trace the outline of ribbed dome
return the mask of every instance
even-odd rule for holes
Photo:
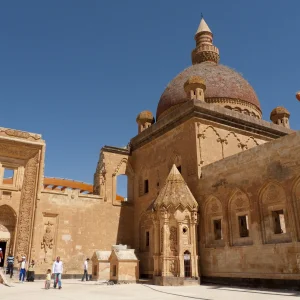
[[[260,112],[260,104],[256,94],[252,87],[240,74],[226,66],[209,62],[203,62],[201,63],[192,65],[183,71],[170,82],[162,95],[158,104],[156,116],[159,120],[160,115],[172,107],[181,103],[188,101],[184,88],[184,83],[192,76],[199,76],[203,78],[206,84],[205,99],[206,102],[210,102],[215,98],[225,98],[238,100],[247,102],[255,106]]]

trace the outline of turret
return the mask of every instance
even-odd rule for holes
[[[187,98],[191,100],[199,100],[204,101],[204,94],[206,87],[204,79],[203,79],[199,76],[191,76],[184,84],[184,89],[187,95]]]
[[[280,125],[287,128],[290,128],[289,121],[290,114],[288,110],[286,108],[282,107],[275,107],[277,108],[273,109],[270,115],[270,117],[271,121],[275,124]]]
[[[153,114],[149,111],[143,111],[137,116],[136,121],[138,125],[138,133],[140,133],[149,127],[154,123],[154,119]]]

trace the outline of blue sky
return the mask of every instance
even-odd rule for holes
[[[190,64],[190,53],[194,46],[194,34],[200,21],[201,11],[214,34],[214,43],[220,49],[221,63],[241,72],[256,90],[261,103],[264,119],[269,120],[270,110],[279,105],[284,105],[291,113],[291,126],[295,129],[300,129],[300,103],[295,98],[296,91],[300,89],[299,73],[300,59],[300,21],[299,16],[300,2],[296,0],[282,1],[277,0],[251,1],[199,1],[159,0],[79,1],[73,0],[55,1],[0,1],[0,78],[1,116],[0,126],[41,133],[47,144],[45,175],[72,179],[92,183],[100,149],[104,145],[125,146],[137,132],[136,115],[145,108],[155,113],[159,98],[169,81]]]

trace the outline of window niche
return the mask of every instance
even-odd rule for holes
[[[144,179],[144,194],[150,193],[149,192],[149,182],[147,178],[145,181]]]
[[[220,219],[216,219],[218,220],[213,220],[214,236],[214,240],[222,240],[222,220]]]
[[[238,216],[239,230],[239,234],[241,238],[248,237],[249,237],[249,228],[248,215],[244,215],[242,216]]]
[[[274,230],[274,234],[282,234],[286,233],[286,227],[285,222],[284,211],[282,210],[278,210],[276,211],[272,211],[273,224]]]
[[[251,223],[250,206],[250,202],[248,197],[246,193],[238,189],[236,189],[233,194],[229,201],[228,210],[229,218],[230,216],[229,223],[229,228],[230,244],[233,246],[241,246],[252,245],[253,241],[251,235]]]
[[[293,218],[293,214],[288,212],[288,208],[286,205],[286,197],[285,192],[282,186],[274,182],[271,182],[263,189],[260,195],[260,202],[261,217],[263,224],[263,242],[267,244],[278,243],[287,243],[292,242],[291,233],[289,230],[289,218]]]
[[[223,215],[222,204],[218,198],[217,200],[217,198],[213,196],[207,201],[204,212],[205,224],[205,232],[206,246],[207,248],[214,247],[224,247],[225,245],[224,237],[223,232]]]
[[[149,248],[150,244],[150,232],[148,231],[146,231],[146,238],[145,236],[146,240],[146,243],[145,244],[146,248]]]

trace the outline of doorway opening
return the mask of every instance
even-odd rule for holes
[[[7,242],[6,241],[4,242],[5,241],[0,241],[0,247],[2,250],[3,258],[0,258],[1,259],[0,266],[1,267],[3,268],[4,264],[5,255]]]
[[[184,274],[185,278],[190,278],[191,276],[191,255],[189,251],[185,251],[184,254]]]

